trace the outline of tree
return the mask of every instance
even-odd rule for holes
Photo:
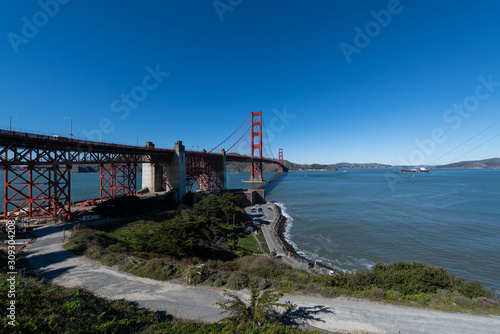
[[[221,321],[234,323],[245,322],[255,324],[264,325],[268,323],[277,322],[280,315],[280,313],[275,309],[279,307],[290,308],[290,305],[279,303],[279,299],[283,296],[282,292],[274,290],[263,290],[252,287],[250,299],[248,305],[238,296],[234,293],[224,292],[225,299],[215,304],[221,309],[222,309],[221,314],[226,312],[230,315]]]
[[[222,195],[211,195],[204,197],[201,201],[194,205],[194,212],[202,222],[211,226],[216,226],[225,223],[228,225],[235,215],[235,208],[237,207],[241,209],[237,210],[242,212],[241,207],[241,198],[236,195],[227,193]]]
[[[166,221],[158,228],[152,228],[146,225],[132,235],[130,243],[132,244],[135,250],[148,252],[152,252],[169,255],[179,258],[189,256],[191,256],[201,237],[200,224],[191,217],[185,217],[177,216],[174,218]]]

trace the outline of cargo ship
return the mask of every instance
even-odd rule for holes
[[[401,172],[406,173],[424,172],[428,172],[430,171],[426,168],[422,167],[418,169],[417,168],[409,169],[402,169]]]

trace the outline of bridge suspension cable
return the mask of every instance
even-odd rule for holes
[[[212,152],[223,144],[235,134],[247,121],[250,117],[250,114],[249,114],[243,123],[229,136],[223,141],[215,147],[210,150],[209,153],[211,153]],[[237,142],[241,139],[240,137]],[[232,149],[232,146],[231,147]]]
[[[267,135],[266,128],[264,124],[264,120],[262,120],[262,125],[264,132],[264,136],[265,134],[266,141],[270,150],[271,154],[272,155],[268,157],[271,157],[272,156],[273,159],[275,159],[273,152],[272,153],[272,148],[271,148],[269,140]],[[266,152],[265,147],[262,147],[264,148],[264,152],[265,150]]]
[[[249,127],[246,131],[232,146],[228,148],[227,152],[229,152],[235,145],[239,143],[242,138],[249,132],[251,128]]]

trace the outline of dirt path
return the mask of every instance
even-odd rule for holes
[[[254,237],[258,245],[259,249],[259,250],[263,251],[262,245],[259,239],[258,240],[258,236],[254,233],[251,234],[254,236]]]
[[[40,238],[26,248],[26,255],[38,275],[64,287],[81,287],[103,297],[114,300],[123,299],[133,302],[142,307],[157,311],[163,311],[176,317],[208,322],[218,321],[222,317],[214,303],[222,298],[223,290],[214,288],[202,287],[196,288],[184,285],[141,278],[101,264],[83,257],[77,257],[66,251],[62,245],[63,233],[60,226],[40,229],[35,232]],[[283,299],[297,305],[297,310],[289,316],[293,319],[306,319],[309,324],[325,330],[356,333],[500,333],[500,317],[449,313],[386,304],[345,298],[326,299],[312,296],[286,295]],[[248,296],[248,291],[242,289],[241,294]]]

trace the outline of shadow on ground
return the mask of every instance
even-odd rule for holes
[[[36,271],[35,274],[40,277],[51,280],[60,276],[66,272],[74,268],[76,268],[76,266],[67,266],[69,267],[60,268],[52,270],[47,270],[41,269]]]
[[[321,318],[325,314],[334,314],[334,311],[330,308],[322,305],[318,305],[310,307],[300,306],[302,307],[297,307],[297,305],[291,305],[292,307],[285,312],[281,317],[281,321],[285,324],[290,326],[295,327],[303,326],[312,321],[319,322],[326,322]]]
[[[41,228],[36,228],[32,231],[29,233],[34,237],[41,238],[54,233],[60,232],[64,229],[67,231],[71,232],[72,228],[74,225],[74,223],[58,223],[53,225]]]
[[[66,261],[68,259],[76,257],[71,253],[69,251],[63,250],[58,251],[44,254],[31,255],[33,252],[29,250],[25,252],[25,254],[30,266],[37,268],[42,268],[52,264],[59,263]]]

